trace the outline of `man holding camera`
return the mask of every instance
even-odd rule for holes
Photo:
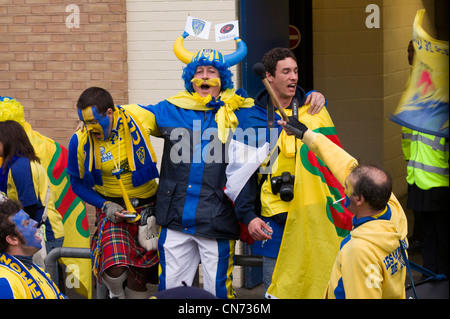
[[[275,129],[277,137],[276,145],[272,144],[269,156],[241,193],[240,199],[245,196],[250,201],[256,198],[256,214],[262,216],[252,220],[248,225],[249,234],[256,240],[253,249],[253,255],[263,255],[263,278],[266,291],[270,287],[267,297],[273,296],[279,298],[322,298],[333,263],[333,256],[337,253],[340,240],[332,209],[336,209],[342,214],[338,217],[343,231],[349,231],[351,226],[351,217],[340,204],[330,209],[331,203],[343,194],[343,189],[335,184],[335,179],[322,162],[302,147],[303,143],[292,136],[288,136],[277,122],[281,118],[268,92],[265,88],[255,98],[255,105],[251,114],[247,119],[247,123],[258,123],[258,128]],[[309,123],[310,127],[326,134],[328,138],[340,146],[333,123],[324,105],[326,101],[323,95],[318,93],[308,94],[298,85],[298,68],[295,55],[287,48],[275,48],[265,54],[262,61],[266,69],[266,77],[287,116],[292,116]],[[289,234],[296,233],[304,237],[300,242],[285,235],[289,228]],[[299,264],[297,268],[286,269],[285,264]],[[260,193],[252,195],[251,189]],[[311,240],[320,245],[309,244]],[[308,280],[301,279],[306,275]],[[320,105],[313,109],[312,105]]]

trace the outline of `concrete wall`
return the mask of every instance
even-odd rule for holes
[[[407,46],[412,37],[412,25],[417,9],[427,8],[428,17],[434,15],[434,1],[408,0],[391,1],[387,0],[368,1],[350,0],[339,0],[333,1],[313,0],[314,87],[325,94],[328,100],[328,108],[345,149],[358,159],[383,165],[392,175],[394,182],[394,191],[398,196],[406,194],[406,164],[403,158],[401,148],[401,127],[389,120],[389,116],[396,108],[409,75],[410,67],[407,60]],[[366,12],[366,5],[376,4],[380,10],[380,28],[367,28],[366,19],[372,12]],[[425,25],[431,26],[431,19],[425,18]]]

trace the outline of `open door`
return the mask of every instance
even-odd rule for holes
[[[313,88],[312,69],[312,0],[241,0],[240,5],[240,19],[241,37],[247,45],[248,49],[247,57],[242,62],[242,87],[246,90],[250,97],[255,97],[258,92],[264,88],[260,78],[253,73],[252,68],[255,63],[259,62],[266,52],[275,47],[292,47],[299,63],[299,83],[307,92]],[[252,288],[262,282],[262,267],[245,267],[245,287]],[[252,255],[252,245],[246,245],[245,254]],[[301,39],[296,38],[296,34],[291,32],[297,29]],[[296,39],[301,41],[296,44]]]

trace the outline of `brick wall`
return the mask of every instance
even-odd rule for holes
[[[117,104],[128,103],[128,89],[126,27],[126,0],[1,0],[0,8],[0,95],[14,97],[24,106],[25,117],[34,130],[53,139],[67,148],[69,140],[77,126],[76,101],[83,90],[91,86],[99,86],[109,90]],[[76,12],[67,7],[74,3],[79,9],[79,28],[69,28],[66,24],[67,17],[69,23],[78,22],[70,16]],[[87,205],[87,210],[91,235],[95,230],[95,212],[92,206]]]
[[[1,0],[0,8],[0,95],[14,97],[24,105],[26,119],[36,131],[53,139],[66,147],[76,125],[76,101],[84,89],[91,86],[100,86],[110,91],[116,103],[126,103],[128,99],[127,80],[126,11],[126,0]],[[79,28],[69,28],[66,24],[66,19],[73,24],[77,21],[72,18],[75,10],[66,10],[70,4],[76,5],[79,10]]]

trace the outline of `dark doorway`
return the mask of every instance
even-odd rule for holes
[[[290,26],[293,26],[300,31],[301,40],[298,46],[293,49],[299,63],[299,85],[308,91],[313,89],[312,26],[312,0],[241,0],[240,5],[240,19],[241,37],[247,45],[248,49],[247,57],[242,62],[242,87],[248,92],[249,96],[254,97],[263,87],[260,79],[252,73],[252,68],[255,63],[260,62],[264,53],[273,48],[278,46],[289,47],[291,43],[290,38]]]
[[[313,80],[313,46],[312,35],[313,37],[312,28],[312,0],[289,0],[289,20],[290,25],[295,27],[300,33],[301,40],[297,47],[291,50],[296,54],[299,68],[299,85],[304,88],[306,92],[314,89]],[[290,43],[296,42],[295,39],[291,39]]]
[[[293,50],[299,63],[299,85],[308,91],[313,89],[312,28],[312,0],[240,0],[240,21],[241,37],[248,46],[248,54],[242,62],[242,86],[248,93],[250,97],[255,97],[258,92],[264,88],[260,78],[253,74],[252,68],[255,63],[260,62],[264,53],[275,47],[290,47],[294,42],[290,33],[293,25],[299,32],[302,40]],[[245,287],[250,288],[262,283],[262,272],[260,267],[245,267]],[[252,255],[252,245],[246,245],[245,254]]]

